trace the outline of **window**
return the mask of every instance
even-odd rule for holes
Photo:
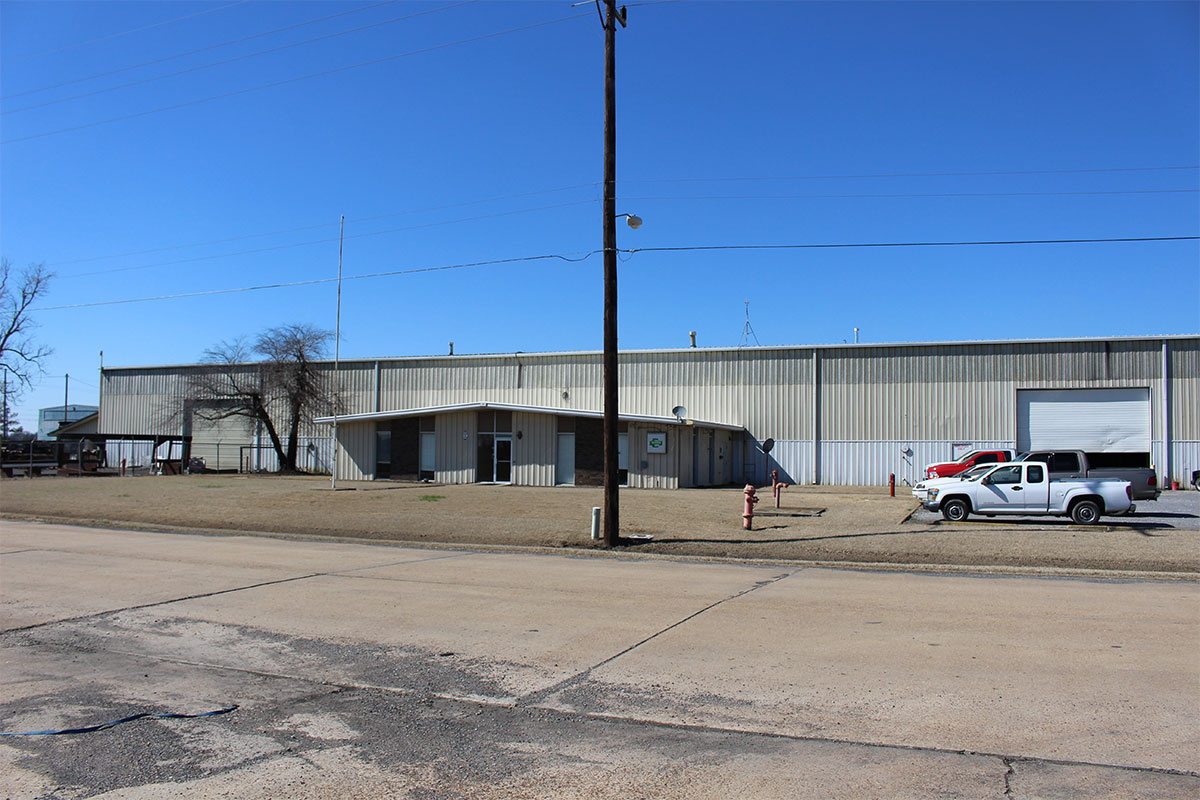
[[[1018,465],[996,469],[994,472],[990,473],[989,482],[993,484],[1017,484],[1021,483],[1021,466]]]
[[[1044,479],[1044,475],[1042,467],[1039,465],[1030,465],[1027,470],[1027,478],[1026,483],[1033,484],[1042,483]]]
[[[975,464],[983,464],[998,463],[999,461],[997,453],[981,453],[975,460]]]
[[[1068,472],[1072,473],[1080,471],[1079,456],[1075,453],[1052,453],[1049,460],[1050,472]]]

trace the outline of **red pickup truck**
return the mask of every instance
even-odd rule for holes
[[[982,464],[1006,462],[1014,460],[1016,456],[1016,451],[1009,449],[994,449],[990,450],[971,450],[953,462],[938,463],[927,465],[925,471],[925,478],[943,478],[956,475],[974,466]]]

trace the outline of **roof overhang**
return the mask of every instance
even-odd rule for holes
[[[348,423],[386,420],[437,414],[484,410],[502,410],[559,416],[582,417],[603,419],[603,412],[582,409],[545,407],[489,402],[478,402],[452,405],[404,409],[331,417],[316,418],[315,423],[332,424],[335,420],[340,423]],[[663,416],[628,414],[619,414],[619,421],[645,423],[666,426],[693,426],[741,432],[745,428],[740,425]]]

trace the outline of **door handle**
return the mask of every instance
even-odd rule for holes
[[[1020,486],[1014,486],[1012,490],[1015,491],[1022,491],[1022,487]]]

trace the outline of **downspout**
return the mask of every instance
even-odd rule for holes
[[[821,482],[820,435],[820,369],[819,350],[814,347],[812,363],[812,384],[813,388],[812,405],[813,478],[812,483],[817,486]]]
[[[1162,475],[1164,485],[1159,488],[1169,488],[1173,477],[1172,438],[1172,417],[1170,360],[1169,347],[1169,340],[1165,339],[1162,342],[1162,363],[1161,367],[1162,385],[1162,405],[1161,409],[1162,419],[1161,425],[1163,446],[1163,461],[1164,469]]]

